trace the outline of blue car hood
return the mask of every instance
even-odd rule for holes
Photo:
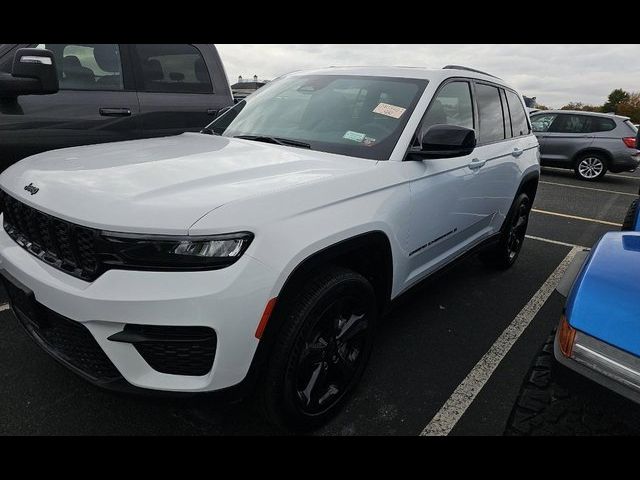
[[[640,232],[609,232],[603,236],[593,249],[574,284],[568,298],[566,313],[571,326],[592,336],[635,355],[640,356]]]

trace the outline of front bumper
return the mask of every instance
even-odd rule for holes
[[[640,358],[588,335],[580,331],[576,331],[576,336],[570,358],[564,356],[559,346],[559,335],[557,334],[554,343],[554,356],[559,363],[603,386],[635,402],[640,404]]]
[[[36,301],[50,311],[52,315],[78,323],[85,328],[127,384],[140,388],[176,392],[204,392],[220,390],[239,384],[246,377],[258,344],[255,332],[277,277],[275,270],[245,254],[236,264],[222,270],[195,272],[151,272],[110,270],[91,283],[73,277],[44,263],[16,244],[0,226],[0,267],[13,281],[32,293]],[[123,330],[128,323],[143,326],[207,327],[215,331],[216,349],[211,370],[202,375],[181,375],[161,373],[150,366],[133,344],[108,339]],[[46,342],[38,341],[45,349],[56,356],[47,346]],[[105,386],[109,382],[94,381]],[[91,375],[82,375],[91,380]]]

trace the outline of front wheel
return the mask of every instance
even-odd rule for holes
[[[607,171],[606,161],[598,155],[594,154],[587,154],[578,159],[575,168],[575,174],[580,179],[588,181],[594,181],[603,177]]]
[[[333,267],[309,280],[296,300],[289,305],[280,306],[286,318],[265,373],[261,395],[262,402],[267,418],[276,425],[287,430],[307,431],[322,425],[338,412],[362,376],[372,349],[377,312],[375,294],[372,286],[361,274],[338,267]]]
[[[506,218],[500,238],[498,243],[488,251],[483,252],[481,259],[489,266],[499,269],[506,269],[512,266],[515,262],[521,250],[525,237],[528,224],[531,207],[530,200],[527,194],[521,192],[515,200],[509,213]]]

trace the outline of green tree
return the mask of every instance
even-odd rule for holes
[[[633,92],[635,93],[630,93],[628,99],[618,104],[617,111],[618,114],[630,117],[631,121],[636,124],[640,123],[640,92]]]
[[[612,91],[609,95],[606,103],[602,106],[602,111],[606,113],[612,112],[617,114],[617,109],[619,104],[624,103],[629,100],[630,94],[622,89],[619,88]]]

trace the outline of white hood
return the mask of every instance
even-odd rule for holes
[[[0,175],[0,187],[16,198],[42,211],[75,223],[101,229],[126,232],[177,234],[186,234],[190,226],[210,211],[234,200],[255,197],[258,203],[261,195],[293,187],[303,183],[324,181],[339,175],[373,167],[377,162],[303,149],[194,133],[177,136],[70,148],[42,153],[25,159],[12,166]],[[30,183],[39,190],[33,195],[24,188]]]

